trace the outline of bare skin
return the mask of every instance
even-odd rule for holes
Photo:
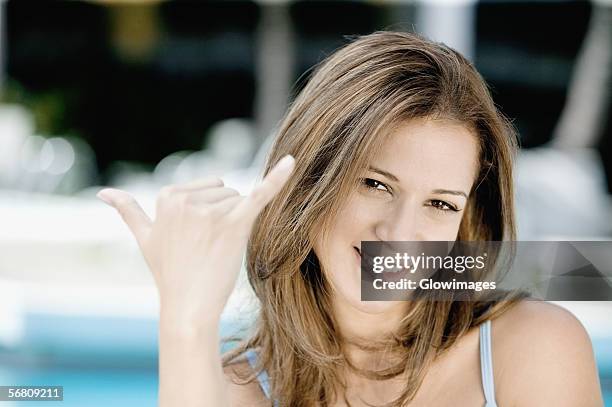
[[[154,276],[160,296],[160,378],[159,403],[160,407],[187,406],[269,406],[258,384],[238,385],[231,381],[235,369],[250,369],[246,361],[222,369],[218,343],[219,318],[235,282],[252,224],[257,215],[282,187],[291,174],[294,162],[290,159],[274,169],[251,195],[242,197],[215,178],[164,188],[158,200],[156,219],[152,222],[126,191],[103,190],[100,197],[118,210],[133,233]],[[334,311],[344,337],[371,338],[394,329],[408,306],[405,302],[361,302],[359,292],[359,257],[355,248],[363,240],[455,240],[477,169],[478,143],[472,131],[456,123],[415,119],[400,127],[373,163],[378,170],[383,169],[386,175],[370,170],[364,176],[377,182],[368,182],[350,198],[336,220],[331,241],[315,243],[314,248],[334,291]],[[522,407],[549,405],[564,407],[598,407],[603,405],[590,341],[582,325],[567,311],[546,303],[523,302],[493,321],[493,356],[496,396],[498,405]],[[477,329],[473,329],[430,366],[423,384],[410,406],[483,406],[484,400],[480,375]],[[403,385],[402,378],[383,382],[372,382],[347,373],[349,402],[356,406],[390,401],[400,394]],[[375,367],[381,361],[349,347],[349,357],[363,367]]]
[[[251,194],[245,197],[233,189],[224,187],[221,179],[213,177],[186,184],[164,187],[159,195],[155,220],[150,219],[131,195],[124,191],[113,189],[99,191],[98,197],[118,210],[133,234],[153,275],[160,297],[159,355],[159,405],[164,407],[231,406],[231,395],[221,365],[218,332],[221,313],[235,284],[253,222],[264,207],[281,189],[294,168],[294,158],[287,156],[281,160]]]
[[[604,407],[590,340],[584,328],[572,314],[562,308],[552,304],[532,301],[523,301],[492,322],[492,345],[496,401],[499,407],[534,407],[551,405],[565,407]],[[451,349],[432,364],[415,398],[408,406],[464,407],[482,407],[485,402],[481,384],[478,343],[478,329],[474,328],[459,340]],[[349,400],[353,406],[366,406],[359,399],[374,403],[388,402],[401,391],[402,381],[374,382],[355,377],[349,377]],[[269,407],[270,403],[265,397],[257,382],[242,386],[230,383],[233,407]],[[230,379],[234,368],[249,369],[248,364],[224,368]],[[342,402],[337,402],[334,407],[347,406]]]
[[[372,158],[371,168],[364,173],[364,185],[350,197],[345,207],[339,212],[327,241],[315,241],[314,248],[334,292],[334,313],[344,336],[369,340],[395,328],[409,306],[409,302],[361,302],[360,297],[360,258],[355,249],[365,240],[456,240],[465,205],[477,173],[478,140],[471,130],[456,122],[420,119],[408,122],[397,128],[378,156]],[[496,398],[500,406],[554,405],[559,406],[602,406],[597,373],[589,339],[583,327],[569,312],[550,304],[534,302],[523,302],[492,322],[492,334]],[[485,403],[480,375],[479,334],[477,327],[463,337],[431,366],[411,406],[481,406]],[[388,402],[400,395],[405,383],[404,377],[383,382],[367,380],[347,372],[348,386],[347,397],[352,406],[364,406],[363,400],[376,405]],[[366,368],[382,368],[380,357],[367,354],[346,343],[352,362]],[[251,389],[234,389],[248,399],[256,400],[263,395],[255,382]]]

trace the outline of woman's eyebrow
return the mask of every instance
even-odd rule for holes
[[[395,182],[399,182],[399,179],[395,176],[392,174],[388,172],[372,166],[371,167],[370,165],[369,170],[380,174],[394,181]]]
[[[437,194],[448,194],[452,195],[463,196],[467,199],[468,199],[468,197],[466,193],[462,191],[454,190],[438,189],[436,189],[432,191],[432,193]]]
[[[468,195],[464,191],[456,190],[436,189],[431,192],[437,194],[447,194],[451,195],[462,196],[468,199]],[[399,182],[399,179],[397,177],[390,173],[381,169],[369,165],[369,170],[380,174],[394,181],[395,182]]]

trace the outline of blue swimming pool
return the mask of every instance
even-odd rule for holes
[[[0,369],[0,383],[41,384],[60,384],[64,386],[64,401],[55,403],[43,402],[28,402],[26,406],[35,406],[39,405],[49,407],[56,404],[73,407],[109,407],[152,407],[157,406],[157,371],[153,369],[89,369],[61,368],[50,368],[22,369],[11,368],[10,372],[6,369]],[[612,406],[612,378],[607,378],[602,384],[604,391],[605,406]],[[15,407],[22,404],[24,403],[15,403]]]
[[[51,385],[64,385],[64,402],[28,402],[26,406],[34,406],[38,405],[50,407],[56,404],[64,406],[79,407],[126,406],[141,407],[148,406],[152,407],[157,405],[157,371],[153,369],[135,369],[85,368],[55,367],[17,368],[13,366],[9,369],[0,369],[0,382],[4,384]],[[13,403],[18,406],[24,403]]]

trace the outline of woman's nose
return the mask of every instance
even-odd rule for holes
[[[427,240],[423,228],[422,220],[415,205],[407,203],[399,206],[394,210],[388,212],[383,215],[377,225],[376,235],[383,241],[420,241]]]

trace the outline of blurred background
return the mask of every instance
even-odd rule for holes
[[[307,82],[310,68],[348,40],[345,36],[383,30],[415,31],[454,47],[472,60],[490,85],[496,103],[519,130],[522,147],[515,176],[520,240],[612,240],[612,2],[475,0],[363,1],[140,1],[116,0],[64,1],[0,0],[0,385],[64,385],[64,406],[155,406],[157,401],[157,300],[153,282],[129,232],[115,212],[94,197],[102,185],[130,190],[151,215],[158,189],[165,184],[183,182],[211,174],[221,175],[227,185],[247,194],[260,172],[274,129],[290,101]],[[612,302],[565,302],[560,304],[577,315],[591,335],[607,405],[612,406]],[[223,335],[248,327],[257,305],[243,275],[223,315]]]

